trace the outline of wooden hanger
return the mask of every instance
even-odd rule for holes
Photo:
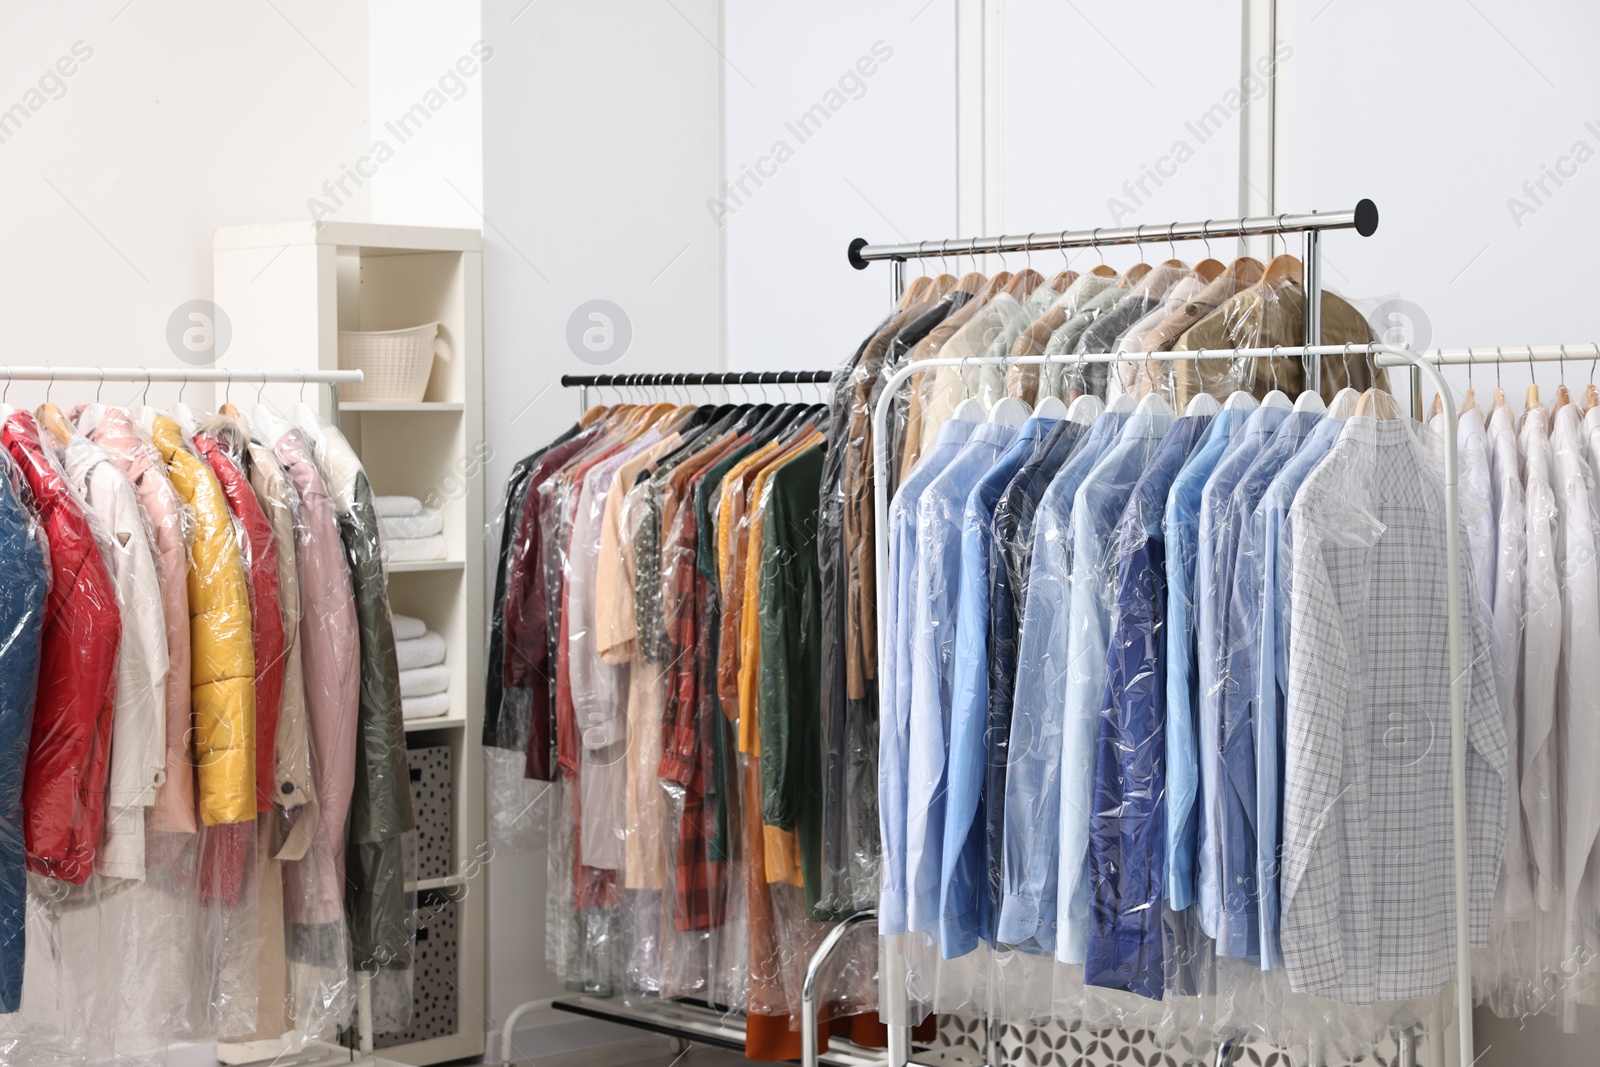
[[[224,403],[219,410],[220,414],[233,418],[242,418],[241,414],[235,405],[228,403]]]
[[[988,284],[988,278],[979,272],[969,272],[960,278],[956,284],[955,289],[974,295],[980,292]]]
[[[1466,391],[1460,414],[1477,409],[1477,403],[1474,389],[1470,387]]]
[[[1012,277],[1009,272],[1002,270],[992,277],[988,281],[976,295],[976,301],[981,302],[986,302],[1003,290]]]
[[[1444,408],[1442,396],[1436,392],[1430,414],[1430,419],[1442,415]]]
[[[1016,273],[1004,287],[1004,291],[1013,296],[1020,301],[1026,300],[1033,291],[1043,284],[1045,280],[1041,274],[1029,268]]]
[[[1057,293],[1063,293],[1076,281],[1079,276],[1076,272],[1069,269],[1061,272],[1049,281],[1049,287]]]
[[[1600,403],[1600,393],[1595,384],[1591,383],[1586,388],[1584,405],[1586,411]]]
[[[1196,264],[1191,273],[1207,284],[1213,281],[1227,270],[1224,264],[1213,258],[1207,258]]]
[[[1141,262],[1129,268],[1121,277],[1119,284],[1125,288],[1130,288],[1141,280],[1152,269],[1149,264]]]
[[[1295,256],[1285,253],[1275,257],[1267,264],[1258,287],[1265,289],[1291,282],[1298,283],[1303,276],[1303,266],[1300,260]]]
[[[1253,285],[1260,281],[1265,272],[1266,268],[1259,260],[1249,256],[1243,256],[1237,258],[1228,264],[1226,272],[1230,277],[1244,285]]]
[[[899,307],[904,310],[921,301],[932,285],[932,279],[925,275],[919,275],[908,284],[904,292]]]
[[[1189,265],[1180,260],[1174,258],[1162,261],[1161,265],[1165,267],[1177,269],[1188,270]]]
[[[64,444],[70,441],[73,433],[72,428],[58,406],[51,402],[47,401],[40,405],[36,412],[39,422]]]
[[[1557,387],[1556,399],[1553,411],[1558,411],[1572,400],[1566,385],[1562,384]]]
[[[1369,388],[1362,395],[1356,406],[1355,415],[1366,415],[1377,419],[1394,420],[1402,417],[1402,411],[1396,400],[1386,391],[1375,388]]]
[[[1114,278],[1118,275],[1115,269],[1104,263],[1100,263],[1090,270],[1089,273],[1099,277]]]
[[[1525,398],[1525,410],[1535,407],[1540,405],[1540,397],[1538,387],[1536,383],[1530,381]]]

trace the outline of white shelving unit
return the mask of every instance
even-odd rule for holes
[[[215,302],[232,324],[232,341],[219,368],[337,369],[338,330],[388,330],[439,321],[439,342],[428,389],[422,402],[339,402],[338,423],[360,456],[376,493],[415,496],[444,511],[445,560],[400,562],[388,567],[392,610],[420,618],[447,640],[450,678],[448,714],[404,723],[408,747],[448,747],[452,764],[452,875],[417,882],[418,891],[446,891],[455,898],[459,930],[456,1033],[377,1050],[382,1058],[417,1065],[477,1057],[483,1052],[485,1025],[477,1013],[486,1000],[486,878],[481,863],[484,829],[481,736],[486,600],[483,536],[482,237],[478,231],[333,222],[303,222],[218,228],[213,235]],[[302,396],[298,386],[266,386],[265,398],[285,410]]]

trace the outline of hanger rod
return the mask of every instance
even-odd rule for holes
[[[678,373],[609,374],[593,375],[562,375],[561,382],[562,387],[619,386],[659,387],[664,386],[702,386],[812,384],[825,384],[831,380],[833,372],[829,370],[810,371]]]
[[[265,384],[270,383],[295,384],[353,384],[363,381],[363,371],[312,371],[226,370],[211,368],[180,369],[166,368],[12,366],[0,364],[0,380],[23,381],[27,380],[52,381],[160,383],[198,382]]]
[[[1425,350],[1417,353],[1419,358],[1436,365],[1514,364],[1534,362],[1589,361],[1600,360],[1600,343],[1579,343],[1563,345],[1479,347],[1470,348]],[[1397,356],[1380,354],[1375,362],[1382,367],[1404,365],[1407,361]]]
[[[1088,230],[972,238],[957,238],[890,245],[873,245],[859,237],[850,243],[847,255],[852,266],[863,270],[870,261],[917,259],[953,255],[1035,251],[1060,249],[1266,235],[1351,228],[1368,237],[1378,229],[1378,211],[1372,199],[1362,199],[1353,209],[1337,212],[1281,215],[1181,223],[1149,224],[1132,227],[1104,227]]]

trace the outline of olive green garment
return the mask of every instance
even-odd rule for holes
[[[1299,284],[1290,280],[1266,290],[1257,285],[1238,293],[1188,330],[1175,344],[1173,351],[1303,345],[1305,338],[1305,293]],[[1240,388],[1262,398],[1275,387],[1296,398],[1305,388],[1305,370],[1299,357],[1281,356],[1239,361],[1224,359],[1179,360],[1175,362],[1176,405],[1181,407],[1201,391],[1222,399]],[[1362,391],[1375,385],[1387,390],[1387,376],[1380,370],[1375,377],[1368,356],[1322,356],[1320,391],[1326,402],[1346,386]],[[1321,345],[1364,344],[1374,339],[1371,328],[1359,311],[1334,293],[1323,291]]]
[[[399,684],[399,672],[372,490],[364,471],[356,472],[350,508],[340,515],[340,527],[354,588],[361,654],[361,683],[357,738],[357,761],[346,850],[346,902],[356,965],[404,969],[411,965],[411,937],[406,922],[401,837],[414,826]]]
[[[814,918],[821,886],[822,760],[820,737],[820,576],[817,565],[816,533],[823,451],[819,445],[805,450],[771,473],[759,505],[766,509],[759,581],[760,601],[758,610],[761,655],[758,720],[760,735],[763,823],[798,833],[807,906]]]

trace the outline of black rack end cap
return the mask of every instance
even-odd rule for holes
[[[1378,209],[1371,199],[1362,198],[1355,207],[1355,227],[1360,236],[1367,237],[1372,235],[1378,227],[1379,217]]]
[[[860,251],[870,243],[866,239],[858,237],[850,242],[848,249],[848,260],[853,269],[862,270],[867,269],[868,261],[861,257]]]

